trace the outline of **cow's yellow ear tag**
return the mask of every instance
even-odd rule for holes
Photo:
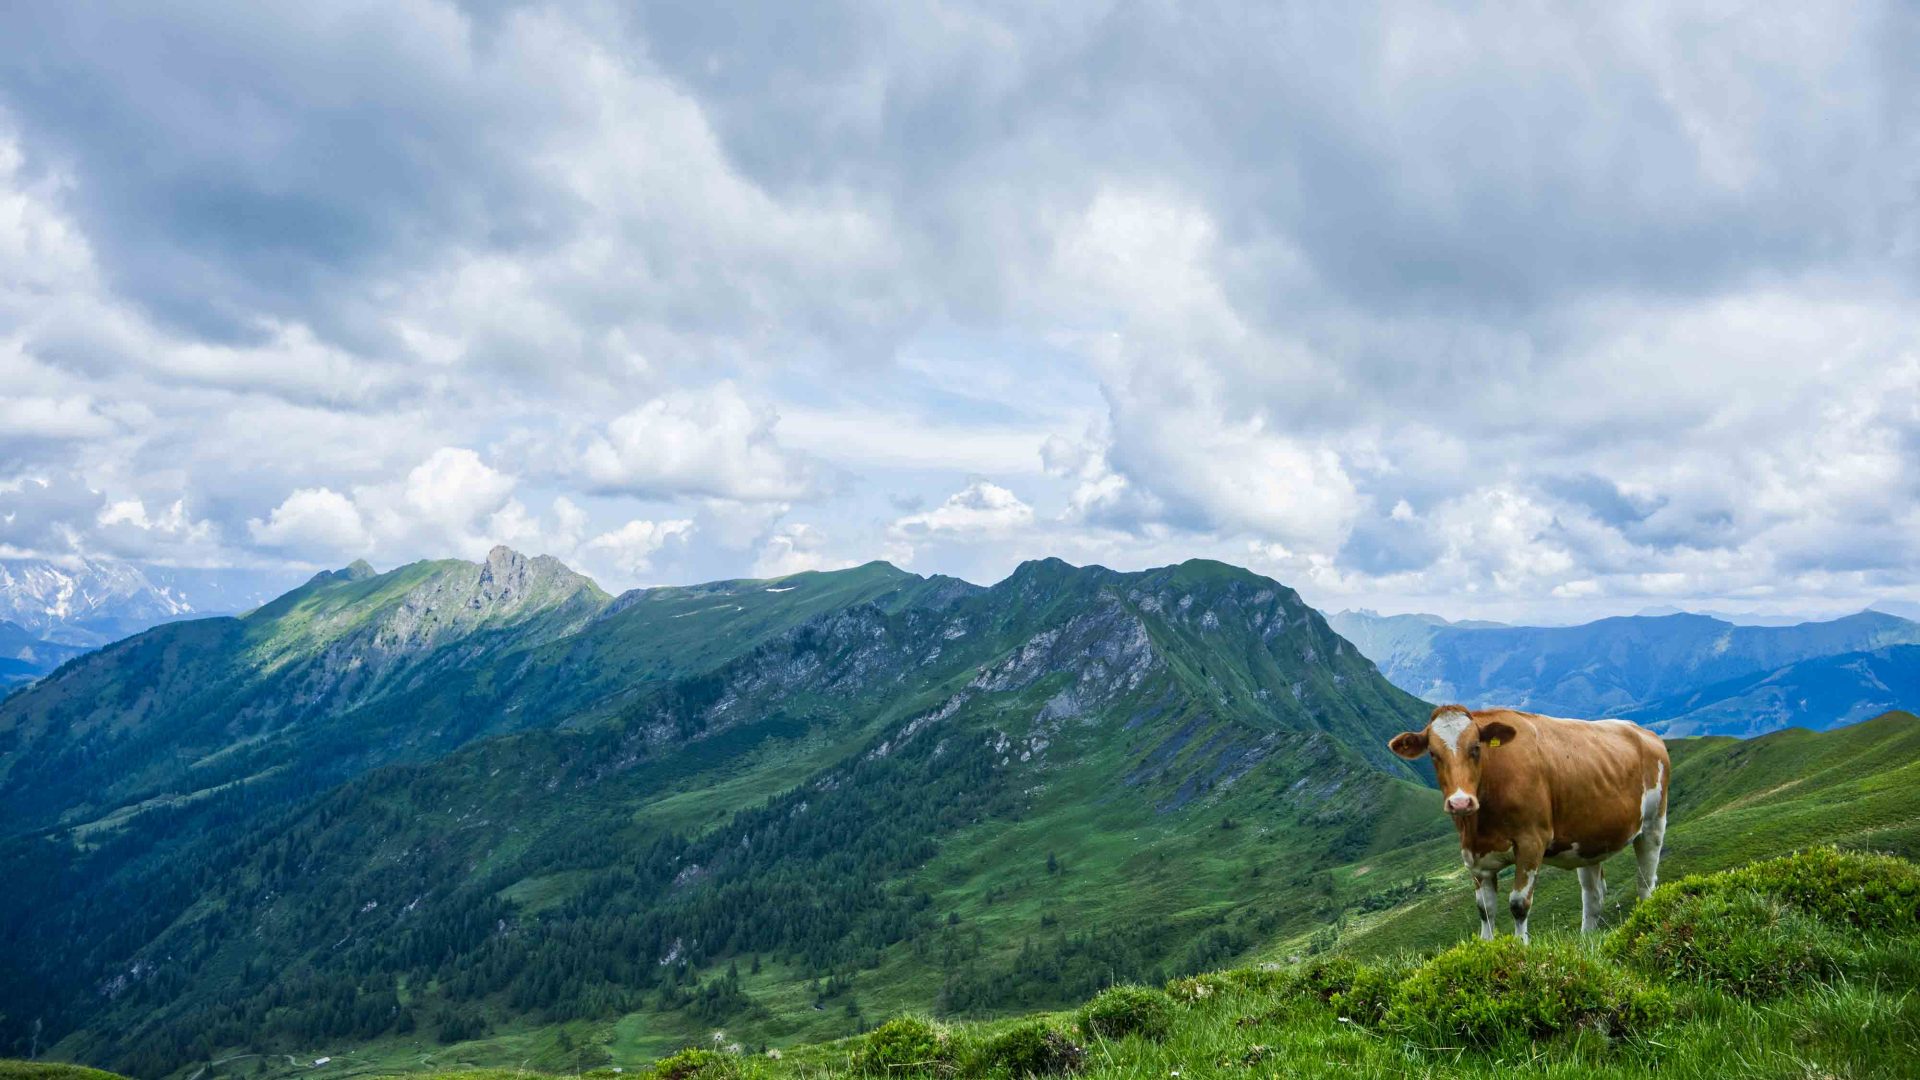
[[[1489,746],[1497,748],[1501,744],[1501,740],[1497,738],[1489,740]]]

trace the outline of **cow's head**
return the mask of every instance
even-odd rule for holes
[[[1502,721],[1477,723],[1466,709],[1457,705],[1446,705],[1435,709],[1424,731],[1403,733],[1390,740],[1389,747],[1401,757],[1412,760],[1430,754],[1440,788],[1445,794],[1444,808],[1450,815],[1463,816],[1475,813],[1480,809],[1479,789],[1484,755],[1516,737],[1515,729]]]

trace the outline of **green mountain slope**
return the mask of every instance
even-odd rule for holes
[[[406,1037],[333,1047],[322,1057],[224,1052],[190,1074],[277,1079],[302,1072],[333,1078],[398,1075],[434,1080],[513,1080],[579,1072],[603,1080],[625,1073],[647,1080],[773,1080],[894,1075],[986,1079],[1036,1075],[1234,1077],[1273,1067],[1286,1076],[1395,1077],[1408,1075],[1716,1078],[1731,1075],[1909,1077],[1920,1048],[1920,1006],[1912,992],[1920,969],[1920,867],[1909,861],[1822,847],[1779,858],[1736,862],[1729,870],[1668,880],[1654,899],[1600,935],[1576,937],[1566,930],[1538,931],[1532,944],[1451,940],[1365,960],[1340,952],[1289,965],[1265,964],[1172,979],[1163,988],[1119,987],[1071,1010],[967,1023],[900,1016],[855,1039],[796,1045],[765,1055],[723,1031],[651,1064],[605,1026],[578,1022],[445,1047]],[[1768,789],[1733,793],[1778,778],[1794,753],[1813,756],[1815,777],[1911,749],[1912,717],[1879,720],[1874,739],[1770,739],[1764,752],[1731,757],[1717,740],[1686,744],[1680,752],[1714,768],[1694,777],[1702,806],[1733,797],[1751,808],[1768,804]],[[0,1060],[0,1076],[34,1080],[112,1080],[112,1075],[70,1066]],[[512,1068],[473,1069],[472,1062],[512,1061]]]
[[[1439,828],[1415,807],[1427,801],[1383,739],[1424,717],[1425,706],[1391,687],[1290,590],[1239,569],[1202,561],[1134,575],[1046,560],[987,590],[885,567],[638,594],[609,604],[591,590],[456,634],[352,685],[365,691],[309,721],[337,745],[366,732],[387,738],[389,765],[336,784],[307,769],[302,798],[273,799],[257,773],[134,806],[24,798],[9,775],[6,796],[43,808],[39,830],[0,847],[0,871],[34,884],[9,900],[0,928],[23,961],[0,990],[51,1022],[64,1050],[159,1076],[207,1045],[288,1045],[619,1017],[636,1044],[666,1044],[719,1019],[773,1040],[853,1030],[870,1010],[910,1002],[962,1012],[1064,1000],[1120,977],[1199,969],[1319,917],[1311,873]],[[246,620],[187,625],[212,640],[190,651],[159,630],[138,648],[232,671],[244,646],[258,666],[214,685],[311,685],[322,643],[390,641],[396,600],[464,580],[458,565],[318,582]],[[37,702],[19,716],[40,717],[83,697],[76,682]],[[200,669],[178,661],[157,669],[185,692]],[[481,739],[462,748],[440,733],[446,719]],[[330,745],[276,736],[276,752]],[[127,721],[146,732],[165,711],[154,708]],[[416,754],[422,728],[447,750]],[[211,718],[185,730],[234,733]]]
[[[469,707],[470,673],[497,671],[505,659],[577,631],[609,603],[600,588],[550,558],[529,559],[500,547],[482,565],[451,561],[419,563],[377,576],[365,564],[325,574],[246,616],[166,624],[90,654],[0,705],[0,819],[7,834],[98,821],[197,798],[230,785],[270,781],[268,791],[335,779],[386,761],[439,752],[477,735],[512,725],[515,717]]]

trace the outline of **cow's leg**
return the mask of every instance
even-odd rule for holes
[[[1644,900],[1649,896],[1657,885],[1657,874],[1659,862],[1662,854],[1666,816],[1662,812],[1658,817],[1646,823],[1638,837],[1633,842],[1638,868],[1638,898]]]
[[[1577,869],[1582,892],[1582,933],[1589,933],[1599,930],[1605,895],[1605,878],[1603,866],[1597,864]]]
[[[1541,868],[1545,845],[1537,840],[1522,840],[1515,843],[1515,872],[1513,886],[1509,896],[1509,907],[1515,922],[1515,933],[1523,943],[1529,940],[1528,921],[1534,889]]]
[[[1497,871],[1482,871],[1476,870],[1472,872],[1476,885],[1476,900],[1481,919],[1481,930],[1480,935],[1483,940],[1491,940],[1495,934],[1495,917],[1497,897]]]

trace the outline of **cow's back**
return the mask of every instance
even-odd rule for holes
[[[1650,813],[1664,815],[1671,768],[1665,746],[1657,736],[1631,723],[1617,720],[1581,721],[1503,710],[1492,710],[1474,715],[1508,722],[1519,732],[1512,746],[1494,752],[1512,755],[1501,772],[1522,798],[1510,801],[1506,812],[1550,826],[1552,837],[1547,854],[1558,861],[1595,861],[1625,848],[1641,830]]]

